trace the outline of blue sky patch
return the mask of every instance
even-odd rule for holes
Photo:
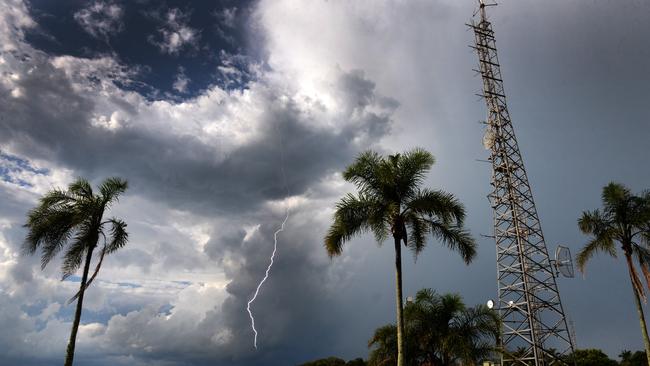
[[[49,174],[49,170],[41,168],[34,167],[28,160],[0,151],[0,179],[6,182],[16,184],[22,187],[32,187],[32,184],[17,176],[21,173],[25,172],[36,175],[45,175]]]
[[[26,34],[27,41],[35,47],[53,55],[66,55],[91,58],[109,54],[133,70],[137,70],[134,82],[127,85],[115,80],[119,87],[137,91],[151,99],[164,99],[181,100],[198,95],[207,88],[215,84],[228,89],[243,88],[252,77],[247,66],[257,58],[250,46],[251,35],[246,30],[250,15],[250,1],[197,1],[191,2],[172,0],[161,3],[146,1],[96,1],[92,2],[35,0],[30,3],[30,11],[39,26]]]

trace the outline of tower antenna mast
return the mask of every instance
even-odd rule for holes
[[[548,253],[524,164],[518,145],[506,103],[506,98],[498,59],[494,32],[486,14],[486,8],[497,4],[479,0],[479,9],[469,25],[474,30],[475,42],[472,47],[478,55],[480,73],[483,83],[482,96],[486,103],[488,113],[483,144],[490,153],[489,160],[492,166],[492,191],[488,196],[493,212],[497,259],[498,302],[496,308],[502,320],[501,333],[498,342],[503,366],[518,365],[537,366],[568,365],[564,356],[573,353],[574,345],[567,323],[556,281],[555,261],[551,260]]]

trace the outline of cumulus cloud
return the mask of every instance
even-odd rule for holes
[[[3,53],[8,52],[18,52],[21,46],[26,30],[36,27],[36,23],[29,15],[26,4],[21,0],[10,0],[0,3],[0,34],[0,49]],[[0,58],[0,64],[4,63],[3,58]]]
[[[74,18],[81,27],[89,34],[96,38],[101,38],[106,40],[111,36],[118,33],[124,29],[122,18],[124,10],[121,6],[112,2],[95,1],[91,3],[86,7],[74,13]]]
[[[184,12],[177,8],[170,9],[162,16],[154,14],[162,24],[158,29],[158,36],[151,35],[149,38],[150,42],[157,46],[161,52],[172,55],[177,55],[183,50],[191,50],[197,48],[200,35],[199,31],[189,26],[190,12]]]

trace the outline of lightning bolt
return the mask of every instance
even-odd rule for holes
[[[274,248],[272,254],[270,258],[270,262],[266,270],[265,274],[263,278],[258,285],[254,294],[252,298],[248,301],[247,305],[247,309],[249,316],[251,320],[251,326],[254,333],[254,346],[257,350],[257,339],[258,333],[255,327],[255,320],[251,310],[251,304],[255,301],[262,286],[267,279],[270,271],[274,263],[274,258],[276,254],[277,250],[278,238],[278,234],[283,231],[286,223],[289,218],[289,209],[287,206],[286,211],[286,215],[279,229],[275,231],[274,236]]]

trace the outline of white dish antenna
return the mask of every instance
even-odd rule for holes
[[[490,128],[487,128],[485,132],[483,139],[483,145],[486,150],[491,150],[495,144],[496,136],[495,132]]]
[[[556,272],[556,278],[560,274],[564,277],[569,278],[573,278],[575,274],[573,264],[571,253],[568,247],[563,246],[559,245],[555,252],[555,259],[552,264],[554,265]]]

